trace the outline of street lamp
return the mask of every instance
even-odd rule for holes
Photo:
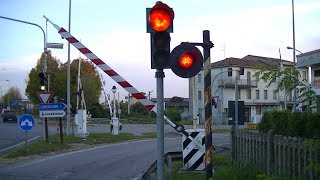
[[[311,66],[307,66],[308,68],[308,84],[312,83],[311,82]],[[287,46],[287,49],[294,50],[300,53],[301,54],[303,54],[303,52],[297,49],[292,48],[294,47]],[[296,64],[298,65],[300,63],[297,62]]]
[[[117,90],[116,86],[113,86],[111,90],[114,95],[113,96],[113,110],[114,108],[113,113],[113,117],[116,118],[116,109],[115,96]]]
[[[292,0],[292,23],[293,39],[293,48],[291,49],[294,49],[293,52],[293,57],[294,69],[296,69],[296,56],[295,51],[296,53],[295,49],[296,50],[295,47],[295,27],[294,12],[294,0]],[[294,90],[294,98],[293,107],[293,111],[295,111],[296,107],[296,100],[297,90],[295,85]]]
[[[36,26],[41,29],[41,30],[43,33],[44,41],[43,39],[44,49],[44,53],[48,52],[47,51],[46,44],[46,36],[45,32],[41,26],[37,24],[29,22],[16,19],[6,17],[0,16],[0,18],[6,19],[9,20],[18,22],[31,25]],[[43,73],[46,73],[46,53],[45,56],[43,64]]]
[[[294,50],[300,53],[300,54],[304,54],[302,52],[297,49],[292,48],[294,47],[287,46],[287,49],[292,50]]]

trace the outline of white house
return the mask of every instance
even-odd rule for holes
[[[268,83],[253,76],[257,70],[256,66],[258,65],[263,66],[278,65],[284,68],[293,65],[293,62],[279,59],[250,55],[248,55],[243,58],[228,58],[211,64],[211,87],[212,96],[217,104],[217,107],[212,106],[212,116],[214,124],[228,124],[228,103],[235,100],[235,78],[239,70],[243,68],[243,75],[240,75],[237,82],[238,86],[238,101],[244,101],[244,122],[259,122],[264,112],[270,109],[291,109],[293,104],[292,97],[293,92],[276,92],[277,87],[277,83],[272,83],[270,87],[266,87]],[[193,115],[193,117],[199,116],[200,122],[203,123],[204,119],[204,85],[203,70],[197,76],[190,78],[189,83],[190,111]],[[307,68],[300,69],[301,73],[305,73],[307,77]]]
[[[316,49],[318,50],[315,50],[297,55],[297,67],[304,68],[308,68],[309,70],[309,76],[311,77],[309,83],[311,83],[312,86],[312,90],[316,92],[318,101],[317,106],[315,110],[320,111],[320,87],[320,49]]]

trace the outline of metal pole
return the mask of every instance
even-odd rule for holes
[[[224,86],[225,85],[221,84],[220,91],[221,89],[220,96],[221,94],[220,103],[220,109],[221,119],[221,123],[224,124],[223,111],[224,110],[223,105],[223,96]],[[221,83],[223,82],[222,69],[222,67],[220,68],[221,72],[220,71],[221,75],[220,74],[221,77]]]
[[[128,116],[130,113],[130,92],[128,95]]]
[[[295,45],[295,27],[294,12],[294,0],[292,0],[292,23],[293,27],[292,25],[293,31],[293,56],[294,70],[296,70],[296,60]],[[294,87],[293,107],[293,111],[297,110],[296,109],[296,97],[297,93],[296,84]],[[296,75],[294,72],[294,76],[296,77]]]
[[[3,102],[2,93],[2,88],[0,87],[1,92],[0,90],[1,94],[0,92],[0,101],[1,99],[0,103],[1,101],[1,106],[3,106]]]
[[[238,85],[239,71],[236,71],[235,84],[235,120],[234,125],[235,123],[235,128],[237,131],[238,127]]]
[[[7,109],[10,109],[10,92],[9,94],[10,86],[10,80],[5,80],[8,82],[8,86],[7,97]]]
[[[119,93],[118,91],[118,115],[120,120],[121,109],[120,106],[120,102]]]
[[[165,76],[163,70],[160,70],[158,69],[155,75],[156,79],[157,89],[157,134],[157,179],[159,180],[163,180],[164,178],[164,131],[164,126],[163,122],[164,120],[164,107],[163,100],[164,96],[163,79]]]
[[[59,120],[59,124],[60,134],[60,143],[63,144],[64,143],[63,140],[63,132],[62,123],[62,119],[60,116]]]
[[[212,148],[212,105],[211,101],[212,97],[211,92],[211,65],[210,54],[210,50],[213,46],[212,42],[210,40],[210,33],[208,30],[204,30],[203,33],[203,38],[204,60],[204,97],[205,119],[205,162],[206,178],[207,180],[212,179],[213,172],[212,169],[212,161],[211,161],[213,153]]]
[[[70,44],[68,41],[68,53],[67,70],[67,114],[66,118],[67,116],[67,121],[66,134],[69,135],[70,135]],[[68,28],[69,28],[68,30],[70,34],[71,32],[71,0],[69,0],[69,23]]]
[[[113,94],[113,117],[116,118],[116,102],[115,97],[116,91],[114,91]]]

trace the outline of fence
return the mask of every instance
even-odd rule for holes
[[[269,175],[276,176],[283,176],[300,179],[319,179],[320,167],[320,160],[319,145],[320,141],[313,141],[317,143],[310,143],[309,145],[305,145],[302,138],[285,137],[280,135],[275,135],[271,129],[267,134],[253,131],[239,130],[231,130],[231,152],[233,160],[237,162],[258,167]]]

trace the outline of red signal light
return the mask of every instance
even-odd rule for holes
[[[150,9],[149,20],[150,26],[154,31],[159,32],[165,31],[169,29],[173,21],[174,17],[174,13],[172,9],[166,4],[159,2],[154,6],[153,6],[151,10]]]
[[[165,11],[161,9],[157,9],[159,10],[155,10],[150,13],[150,24],[152,29],[159,32],[167,30],[171,24],[171,18],[169,14]]]
[[[193,56],[188,53],[184,53],[186,54],[183,54],[179,60],[179,65],[184,68],[186,69],[191,67],[193,65],[194,61]]]

